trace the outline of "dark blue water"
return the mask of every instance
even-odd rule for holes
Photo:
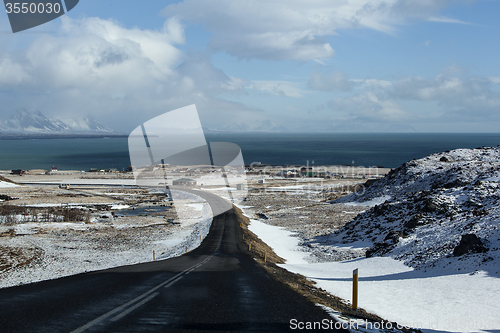
[[[242,149],[244,159],[247,164],[256,161],[268,164],[279,165],[290,164],[305,165],[306,163],[318,165],[347,165],[396,167],[407,161],[425,156],[437,152],[460,148],[471,148],[500,145],[500,134],[429,134],[423,133],[399,134],[378,134],[339,133],[335,134],[239,134],[207,135],[207,141],[225,141],[237,143]]]
[[[57,166],[61,170],[82,170],[87,171],[91,168],[105,169],[108,168],[116,168],[120,171],[130,165],[130,160],[128,154],[128,139],[123,138],[72,138],[17,140],[0,140],[0,170],[19,169],[49,169],[53,166]]]
[[[320,165],[347,165],[396,167],[409,160],[423,157],[432,153],[459,148],[473,148],[485,146],[496,146],[500,144],[500,134],[353,134],[344,133],[340,134],[206,134],[208,142],[232,142],[241,146],[245,163],[260,162],[265,164],[282,165],[290,164],[303,165],[309,164]],[[48,169],[52,166],[56,166],[61,170],[82,170],[110,168],[125,169],[130,165],[127,142],[127,138],[61,138],[57,139],[0,140],[0,170],[21,169]]]

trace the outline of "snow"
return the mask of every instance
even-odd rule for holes
[[[200,190],[207,191],[231,191],[229,190],[235,191],[236,189],[237,188],[229,187],[222,187],[218,188],[200,188]]]
[[[0,188],[16,187],[19,186],[19,185],[8,182],[2,181],[0,181]]]
[[[86,205],[99,205],[103,203],[101,202],[96,201],[94,202],[84,202],[86,203],[81,202],[65,203],[64,204],[60,203],[43,203],[33,204],[31,203],[26,206],[33,207],[37,207],[41,208],[46,207],[63,207],[81,208],[85,206]]]
[[[292,186],[288,186],[272,187],[268,187],[267,186],[266,191],[292,191],[301,190],[307,187],[307,185],[294,185]]]
[[[118,204],[116,205],[111,205],[110,209],[115,210],[125,209],[130,208],[130,205]]]
[[[304,257],[308,254],[299,250],[299,238],[292,236],[294,234],[284,228],[277,227],[252,219],[248,229],[257,235],[268,245],[272,244],[274,252],[279,256],[287,259],[287,262],[302,264],[307,263]]]
[[[191,207],[198,211],[201,211],[203,208],[203,204],[196,203],[198,204],[188,204],[185,206]]]
[[[417,328],[422,327],[424,332],[446,331],[451,332],[480,332],[488,330],[500,329],[498,314],[500,310],[500,279],[483,271],[472,274],[452,274],[437,270],[424,272],[415,270],[392,258],[384,257],[361,258],[340,262],[308,263],[304,260],[304,252],[300,252],[299,241],[291,232],[279,227],[268,225],[256,220],[252,220],[249,229],[270,246],[281,257],[287,261],[281,266],[290,271],[301,274],[315,281],[318,287],[351,302],[352,294],[352,270],[359,268],[359,305],[366,310],[401,325]],[[354,244],[346,244],[342,246],[352,247]]]
[[[80,119],[75,119],[67,120],[66,123],[58,119],[49,119],[39,111],[33,111],[24,109],[19,110],[7,120],[0,122],[0,131],[8,133],[82,133],[113,132],[113,130],[107,128],[102,125],[94,118],[90,116],[86,116]]]
[[[377,197],[368,201],[360,202],[352,201],[354,202],[349,202],[345,203],[346,205],[353,206],[363,206],[374,207],[374,206],[382,204],[388,200],[391,199],[391,196],[387,195],[382,195],[384,196]]]
[[[36,179],[24,182],[28,184],[32,182],[49,185],[58,185],[62,183],[67,184],[71,186],[80,185],[90,185],[123,186],[136,186],[136,183],[134,179],[87,179],[70,178],[66,179],[52,179],[49,181],[37,181]],[[124,195],[123,193],[119,195]]]
[[[165,222],[160,219],[160,223],[140,217],[142,225],[138,221],[127,223],[120,218],[111,219],[107,222],[90,224],[74,222],[33,222],[21,223],[10,226],[0,226],[0,233],[13,229],[16,237],[2,237],[0,245],[21,249],[36,249],[36,259],[27,265],[19,265],[5,271],[1,271],[0,288],[29,283],[119,266],[151,261],[154,250],[157,260],[165,259],[181,255],[196,248],[207,235],[212,221],[213,215],[209,204],[202,198],[193,194],[179,191],[172,191],[173,195],[179,200],[174,203],[178,213],[181,217],[179,225],[165,227]],[[158,225],[156,233],[144,234],[136,231],[138,226],[144,227]],[[112,240],[114,233],[128,237],[122,240]],[[84,234],[93,233],[92,238]]]
[[[487,178],[484,180],[491,181],[500,182],[500,176],[495,176]]]
[[[397,329],[398,327],[393,325],[391,322],[385,323],[373,323],[367,322],[363,319],[348,317],[339,312],[320,304],[315,304],[319,307],[323,308],[331,317],[335,319],[337,323],[329,326],[338,329],[344,329],[352,332],[375,333],[381,333],[394,332],[393,328]],[[404,328],[402,325],[399,329]],[[388,330],[384,330],[385,327]]]
[[[485,270],[497,275],[500,270],[500,230],[497,225],[500,220],[500,207],[498,203],[500,196],[500,185],[496,180],[500,166],[500,148],[479,148],[477,149],[460,149],[448,152],[435,154],[403,164],[385,178],[377,181],[370,186],[360,195],[351,194],[333,202],[338,203],[358,205],[380,202],[355,218],[341,229],[325,238],[324,246],[349,243],[359,239],[372,241],[375,245],[370,251],[370,255],[387,256],[403,261],[407,265],[418,269],[447,268],[450,272],[459,273],[466,271]],[[455,255],[455,250],[459,247],[462,237],[467,235],[476,236],[482,246],[465,255]]]

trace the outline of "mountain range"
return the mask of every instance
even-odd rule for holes
[[[65,122],[56,118],[49,119],[39,111],[35,111],[24,109],[20,109],[9,118],[0,122],[0,132],[3,134],[84,134],[101,134],[105,133],[114,134],[118,134],[113,130],[104,126],[97,121],[93,116],[87,115],[79,119],[73,119]]]

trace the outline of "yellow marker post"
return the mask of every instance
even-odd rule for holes
[[[153,261],[155,261],[155,252],[153,249]]]
[[[264,258],[264,262],[267,262],[267,253],[265,253]]]
[[[249,244],[249,251],[251,251],[251,244]]]
[[[353,272],[353,286],[352,303],[352,307],[353,309],[357,309],[358,307],[358,269],[355,269]]]
[[[244,239],[244,233],[243,235],[243,241]]]

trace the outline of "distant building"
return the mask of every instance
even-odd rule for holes
[[[26,170],[18,169],[14,170],[11,170],[11,174],[15,175],[19,175],[21,176],[26,173]]]
[[[58,170],[58,168],[56,166],[52,166],[51,168],[51,172],[59,171]]]
[[[313,171],[313,168],[311,167],[303,167],[300,169],[300,173],[304,176],[309,177],[313,177],[317,174]]]
[[[185,178],[180,178],[182,179],[174,180],[173,181],[173,185],[184,186],[195,186],[196,184],[196,180]]]
[[[245,187],[244,184],[237,184],[237,190],[244,190]]]

